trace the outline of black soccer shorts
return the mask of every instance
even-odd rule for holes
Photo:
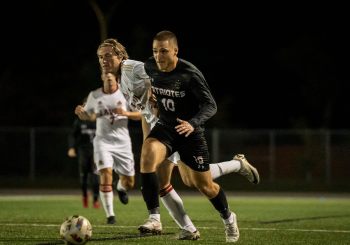
[[[93,157],[93,148],[80,148],[78,152],[78,158],[79,172],[82,173],[86,174],[89,173],[93,173],[95,168]]]
[[[199,172],[204,172],[210,170],[209,163],[209,153],[207,144],[203,132],[198,130],[193,132],[187,137],[185,137],[185,134],[180,135],[176,130],[163,125],[158,122],[152,130],[147,138],[155,138],[166,146],[168,155],[169,156],[177,151],[179,154],[182,162],[183,162],[192,169]]]

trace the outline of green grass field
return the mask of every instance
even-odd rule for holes
[[[116,197],[114,207],[116,215],[117,225],[106,225],[106,217],[103,209],[82,208],[80,196],[58,196],[0,196],[0,244],[63,244],[59,237],[59,229],[61,224],[68,216],[78,214],[87,218],[92,225],[92,239],[88,244],[94,245],[101,244],[188,244],[225,244],[225,235],[221,219],[208,200],[200,196],[183,196],[186,211],[201,234],[201,239],[197,241],[178,241],[170,239],[178,232],[178,228],[161,203],[161,209],[163,228],[163,235],[139,237],[137,228],[148,216],[146,207],[141,196],[131,196],[129,205],[122,205]],[[239,197],[235,198],[230,196],[228,200],[231,209],[237,214],[238,226],[240,230],[240,239],[236,244],[336,244],[350,244],[350,199],[341,198],[261,197]]]

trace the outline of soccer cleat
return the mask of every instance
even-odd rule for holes
[[[98,201],[94,201],[93,204],[93,208],[98,209],[100,209],[100,205]]]
[[[145,224],[139,226],[138,229],[139,230],[141,234],[151,233],[156,235],[160,235],[162,230],[162,226],[161,222],[157,221],[156,219],[150,218],[145,220]]]
[[[82,197],[83,201],[83,206],[84,208],[88,208],[89,204],[88,203],[88,197],[86,196],[85,198],[84,196]]]
[[[243,154],[238,154],[232,159],[240,161],[241,167],[241,169],[237,172],[239,173],[247,178],[250,182],[254,184],[258,184],[260,182],[260,178],[257,169],[255,168],[250,164],[249,164],[247,160]]]
[[[121,203],[126,204],[127,204],[129,200],[128,195],[129,194],[125,191],[121,191],[117,190],[118,195],[121,202]]]
[[[125,191],[120,191],[117,189],[118,181],[114,181],[113,184],[112,184],[117,191],[119,199],[122,202],[120,203],[127,204],[129,200],[128,195],[129,194]]]
[[[176,240],[198,240],[200,238],[200,234],[198,230],[197,230],[194,232],[189,231],[184,229],[180,229],[180,233],[176,236],[171,239]]]
[[[234,242],[238,241],[239,237],[239,228],[238,230],[236,215],[232,212],[231,212],[233,216],[233,223],[226,225],[225,224],[226,241],[227,242]]]
[[[107,224],[116,224],[115,216],[111,216],[107,218]]]

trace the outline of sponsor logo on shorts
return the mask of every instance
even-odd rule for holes
[[[99,166],[103,165],[104,163],[100,160],[98,163]]]

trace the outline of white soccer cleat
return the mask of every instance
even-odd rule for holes
[[[161,222],[157,221],[156,219],[150,218],[145,220],[145,224],[139,226],[138,229],[139,230],[141,234],[151,233],[156,235],[160,235],[162,230],[162,226]]]
[[[200,234],[198,230],[197,230],[194,232],[189,231],[184,229],[180,229],[180,233],[176,236],[171,239],[176,240],[198,240],[200,238]]]
[[[258,184],[260,181],[259,173],[258,172],[256,168],[255,168],[250,164],[249,164],[247,160],[243,154],[238,154],[232,159],[240,161],[241,167],[241,169],[237,172],[239,173],[247,178],[250,182],[254,184]]]
[[[237,242],[239,238],[239,228],[238,230],[236,215],[232,212],[231,212],[233,216],[233,223],[226,225],[225,224],[226,241],[227,242]]]

